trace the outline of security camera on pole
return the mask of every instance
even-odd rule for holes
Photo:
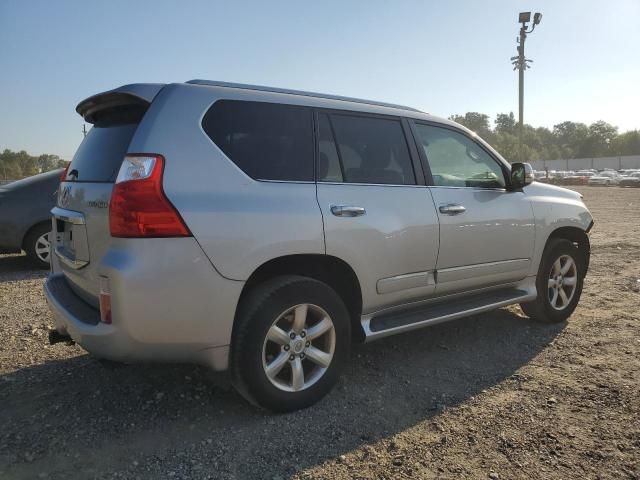
[[[534,13],[533,24],[530,30],[527,30],[527,24],[531,19],[531,12],[520,12],[518,22],[521,23],[520,34],[517,40],[518,48],[517,46],[518,55],[510,58],[514,66],[514,70],[519,69],[519,157],[519,161],[524,163],[523,140],[523,106],[524,84],[524,73],[525,69],[530,68],[528,63],[533,61],[525,58],[524,47],[527,34],[531,33],[540,22],[542,17],[542,13]]]

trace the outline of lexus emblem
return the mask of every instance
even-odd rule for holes
[[[66,207],[68,204],[70,200],[71,190],[71,186],[68,185],[63,187],[60,193],[60,202],[59,202],[62,207]]]

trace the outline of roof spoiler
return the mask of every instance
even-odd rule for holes
[[[93,124],[100,120],[101,114],[107,112],[111,112],[121,107],[132,107],[138,110],[147,108],[165,84],[128,84],[115,89],[97,94],[87,98],[79,103],[76,108],[76,112],[82,116],[86,122]]]

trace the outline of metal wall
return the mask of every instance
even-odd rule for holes
[[[630,169],[635,168],[640,169],[640,155],[632,156],[607,157],[593,158],[586,158],[555,160],[536,160],[530,162],[535,170],[545,170],[546,167],[550,170],[569,170],[596,169],[601,170],[605,168],[620,169]]]

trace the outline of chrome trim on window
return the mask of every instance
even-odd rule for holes
[[[436,188],[459,189],[472,189],[478,191],[494,191],[507,192],[509,191],[505,188],[485,188],[475,186],[471,187],[451,186],[439,185],[428,185],[429,188]]]
[[[395,187],[418,187],[423,188],[427,187],[426,185],[408,184],[386,184],[364,183],[341,182],[329,181],[318,181],[317,184],[330,185],[339,185],[362,186],[372,186]]]

